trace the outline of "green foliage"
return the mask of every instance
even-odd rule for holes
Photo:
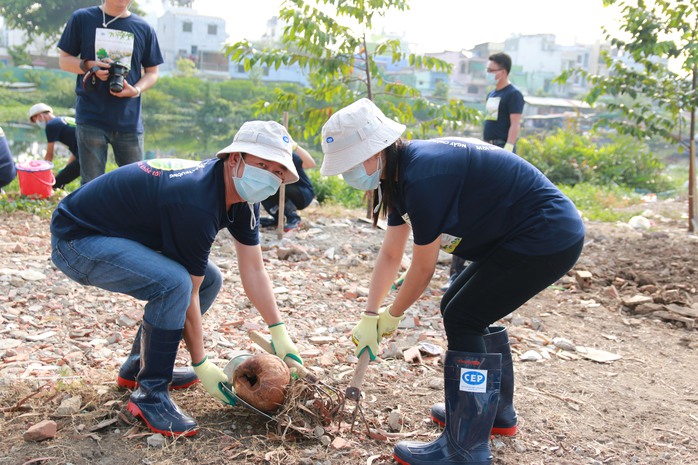
[[[521,138],[517,144],[517,153],[540,169],[554,184],[574,185],[580,183],[588,183],[601,186],[619,185],[627,188],[647,190],[653,192],[659,192],[667,188],[668,184],[663,174],[665,167],[645,143],[626,135],[612,134],[605,138],[600,138],[597,134],[581,135],[559,130],[555,133]]]
[[[289,0],[284,2],[278,17],[286,25],[281,42],[276,47],[259,50],[250,41],[241,41],[225,48],[234,63],[242,63],[247,72],[262,67],[276,68],[295,65],[307,71],[309,86],[298,92],[279,90],[269,105],[256,105],[256,109],[261,113],[277,117],[287,111],[292,122],[302,121],[302,135],[304,139],[319,138],[320,129],[332,113],[362,97],[372,99],[391,117],[411,126],[411,132],[418,132],[422,137],[430,133],[441,134],[445,128],[459,128],[478,119],[480,113],[467,107],[459,100],[452,100],[442,106],[428,101],[416,89],[401,82],[392,82],[381,62],[401,63],[418,68],[446,72],[450,71],[450,64],[432,57],[412,55],[402,51],[402,45],[398,40],[389,39],[373,44],[366,43],[366,34],[371,31],[373,18],[377,15],[383,16],[394,10],[403,11],[408,9],[407,0]]]
[[[365,193],[349,186],[338,176],[322,176],[318,170],[309,170],[307,173],[312,183],[319,203],[339,204],[349,208],[358,208],[362,206],[362,201]]]
[[[559,186],[563,193],[571,199],[586,219],[597,221],[611,222],[620,221],[626,222],[637,213],[627,207],[642,203],[639,195],[630,189],[618,186],[600,186],[587,183],[582,183],[574,186]]]
[[[60,35],[70,16],[77,9],[95,6],[98,2],[91,0],[44,0],[40,1],[32,0],[3,0],[0,4],[0,16],[3,16],[8,26],[26,32],[30,41],[37,36],[46,37],[48,42],[56,41]],[[137,14],[143,14],[135,1],[128,9]]]
[[[191,60],[187,58],[182,57],[177,60],[176,64],[177,70],[177,76],[182,77],[190,77],[194,76],[197,72],[196,64]]]
[[[618,6],[622,16],[618,21],[621,37],[612,37],[606,30],[606,37],[619,54],[615,55],[608,50],[602,52],[602,59],[610,75],[593,75],[580,69],[567,70],[555,80],[563,83],[574,74],[583,75],[594,86],[585,99],[590,105],[600,101],[610,111],[608,117],[597,124],[609,126],[637,138],[660,136],[668,140],[676,141],[685,122],[681,117],[681,110],[695,111],[698,106],[698,93],[695,89],[695,81],[698,71],[698,35],[695,30],[698,19],[698,0],[656,0],[652,2],[616,0],[603,0],[606,6]]]

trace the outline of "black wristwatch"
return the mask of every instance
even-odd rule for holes
[[[87,60],[85,59],[81,59],[79,63],[79,66],[81,70],[85,73],[87,72],[89,68],[87,68],[86,64]]]

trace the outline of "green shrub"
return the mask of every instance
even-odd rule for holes
[[[581,135],[559,130],[553,133],[523,138],[517,143],[517,153],[536,166],[555,184],[574,185],[581,182],[585,182],[603,186],[608,185],[616,185],[653,192],[657,192],[667,189],[668,183],[663,173],[665,167],[645,143],[628,136],[614,134],[603,139],[596,133]]]
[[[623,221],[627,221],[637,213],[628,208],[632,206],[641,204],[641,196],[631,189],[618,186],[600,186],[587,183],[580,183],[573,186],[559,186],[562,191],[574,202],[578,210],[582,212],[584,218],[591,220],[608,222]]]
[[[322,176],[318,170],[309,170],[307,173],[314,187],[317,199],[319,203],[330,203],[339,204],[349,208],[360,208],[363,204],[364,192],[360,191],[349,186],[338,176]]]

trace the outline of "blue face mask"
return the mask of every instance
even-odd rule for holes
[[[245,164],[243,175],[240,178],[233,176],[233,181],[238,194],[247,202],[251,204],[261,202],[274,194],[279,188],[282,180],[270,172],[266,170]],[[240,155],[240,161],[234,170],[237,172],[240,163],[245,163]]]
[[[490,72],[486,73],[486,82],[489,84],[494,84],[498,81],[497,80],[495,76],[496,73],[488,73]]]
[[[376,190],[380,184],[380,178],[382,170],[382,157],[378,157],[378,168],[373,174],[368,175],[364,166],[362,163],[351,169],[343,173],[342,176],[346,183],[352,187],[364,191]]]

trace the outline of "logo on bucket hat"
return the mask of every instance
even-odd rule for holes
[[[322,128],[322,147],[324,155],[320,173],[327,176],[340,174],[360,164],[398,140],[407,127],[387,117],[370,99],[362,98],[332,115]]]
[[[274,121],[250,121],[243,124],[235,135],[232,143],[217,153],[219,158],[232,152],[239,152],[248,153],[269,161],[278,162],[288,169],[290,175],[288,181],[284,184],[295,183],[299,178],[292,158],[293,148],[293,141],[284,126]]]

